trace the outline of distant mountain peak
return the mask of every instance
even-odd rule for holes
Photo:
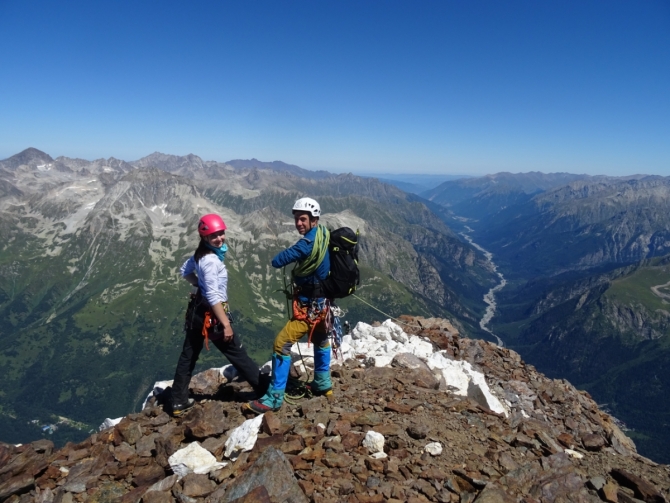
[[[30,147],[15,155],[4,160],[0,161],[4,166],[11,169],[15,169],[22,165],[31,165],[31,166],[39,164],[50,163],[54,161],[53,158],[44,152],[32,147]]]

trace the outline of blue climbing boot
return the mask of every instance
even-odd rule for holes
[[[269,388],[265,394],[259,399],[244,404],[243,410],[249,410],[257,414],[262,414],[269,411],[278,411],[281,407],[283,401],[291,363],[291,357],[274,353],[272,354],[272,376]]]
[[[316,347],[314,351],[314,380],[306,385],[312,394],[316,396],[330,396],[333,394],[332,389],[332,383],[330,373],[331,349],[330,344],[327,348]]]

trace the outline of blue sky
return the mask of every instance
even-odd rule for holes
[[[32,146],[51,154],[90,159],[112,156],[131,161],[156,151],[180,155],[191,153],[216,161],[255,157],[264,161],[281,160],[307,168],[352,172],[482,174],[503,171],[535,171],[622,175],[640,173],[670,175],[670,3],[666,1],[418,1],[173,1],[60,1],[0,0],[0,159]]]

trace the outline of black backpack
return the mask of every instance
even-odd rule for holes
[[[360,275],[358,267],[358,233],[347,227],[343,227],[330,232],[329,244],[330,266],[330,272],[328,277],[321,282],[322,287],[327,298],[342,298],[346,297],[354,292],[359,284],[360,279]]]

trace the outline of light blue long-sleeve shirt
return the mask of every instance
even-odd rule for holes
[[[192,256],[183,264],[180,270],[182,277],[195,273],[198,281],[198,286],[202,295],[206,298],[210,306],[220,303],[228,301],[227,287],[228,277],[227,270],[224,263],[214,254],[208,254],[201,257],[197,264]]]

